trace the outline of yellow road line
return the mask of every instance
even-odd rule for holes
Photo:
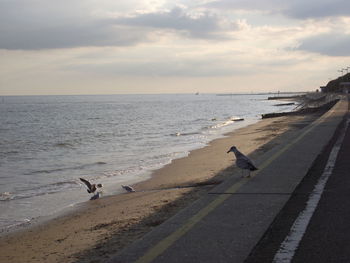
[[[229,195],[220,195],[205,207],[201,209],[198,213],[193,216],[184,224],[174,232],[162,240],[157,244],[149,250],[141,257],[135,262],[139,263],[143,263],[150,262],[165,251],[169,247],[177,240],[186,233],[196,224],[229,197]],[[228,191],[232,192],[237,191],[241,186],[245,184],[248,180],[247,178],[243,178],[243,179],[231,186]]]
[[[153,247],[148,250],[145,254],[135,261],[137,263],[147,263],[153,261],[156,257],[160,255],[168,248],[180,238],[184,235],[195,225],[212,211],[226,200],[231,195],[225,194],[220,195],[203,208],[197,213],[187,220],[182,226],[165,238],[160,241]],[[291,142],[286,145],[267,160],[261,164],[258,171],[253,177],[263,170],[277,158],[286,151],[293,145],[298,142],[321,123],[323,119],[329,116],[334,110],[331,110],[324,116],[312,123],[308,129],[306,130],[295,139]],[[234,193],[251,179],[249,178],[243,178],[235,183],[223,193]]]

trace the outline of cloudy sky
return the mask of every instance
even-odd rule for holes
[[[350,65],[350,0],[208,0],[117,0],[0,0],[0,95],[67,94],[167,93],[208,92],[212,93],[227,92],[297,91],[314,90],[341,74],[337,71]]]

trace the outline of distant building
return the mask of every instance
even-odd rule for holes
[[[350,92],[350,82],[342,82],[338,85],[340,86],[340,90],[344,93],[345,93],[349,94]]]

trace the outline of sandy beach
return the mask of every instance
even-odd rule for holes
[[[5,236],[0,239],[0,262],[14,262],[18,263],[43,262],[103,262],[135,240],[141,237],[191,202],[205,194],[213,187],[229,176],[241,176],[240,172],[235,173],[234,156],[226,153],[230,146],[235,145],[243,152],[255,158],[283,140],[287,140],[299,129],[316,119],[319,114],[301,116],[289,116],[265,119],[253,124],[230,133],[226,137],[214,140],[208,146],[191,152],[188,157],[178,159],[153,173],[151,179],[134,185],[136,192],[106,197],[83,204],[79,209],[44,223]]]

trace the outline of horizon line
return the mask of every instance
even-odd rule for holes
[[[192,95],[199,95],[203,94],[203,95],[207,94],[207,95],[211,94],[216,95],[255,95],[276,94],[283,94],[300,93],[304,93],[313,92],[311,91],[267,91],[265,92],[230,92],[202,92],[204,93],[199,92],[179,93],[126,93],[94,94],[7,94],[1,95],[0,93],[0,97],[9,97],[30,96],[108,96],[112,95],[114,96],[121,95],[125,96],[126,95]]]

